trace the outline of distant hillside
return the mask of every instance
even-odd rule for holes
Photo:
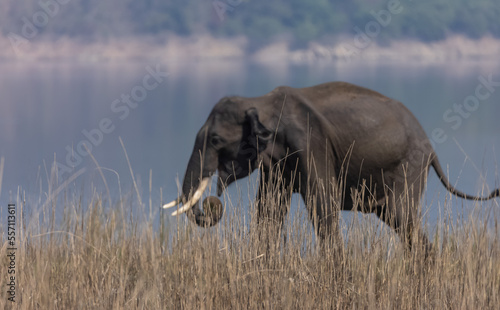
[[[441,40],[453,34],[474,38],[488,36],[500,38],[500,0],[371,0],[319,0],[315,1],[281,0],[195,0],[48,0],[24,0],[20,1],[1,1],[0,6],[0,28],[3,36],[16,35],[29,40],[40,37],[75,37],[84,41],[101,40],[131,36],[156,35],[167,33],[179,36],[206,35],[223,38],[242,36],[248,38],[250,50],[270,44],[277,38],[286,40],[297,48],[304,47],[311,41],[324,41],[340,35],[356,35],[362,33],[369,35],[381,45],[394,40],[408,39],[429,42]]]

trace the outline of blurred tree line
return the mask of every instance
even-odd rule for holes
[[[500,38],[500,0],[357,0],[318,0],[314,1],[294,0],[138,0],[24,0],[22,1],[1,1],[0,6],[0,27],[4,35],[11,33],[21,34],[22,28],[27,21],[36,24],[33,18],[37,16],[39,33],[49,37],[67,36],[90,40],[121,36],[173,33],[183,36],[209,33],[218,37],[247,36],[257,46],[267,43],[278,38],[287,39],[296,45],[303,45],[312,40],[320,41],[341,35],[355,35],[354,27],[364,30],[367,23],[375,20],[372,12],[387,10],[389,3],[398,3],[402,9],[401,13],[391,15],[390,23],[383,27],[376,39],[381,43],[395,39],[415,39],[427,42],[443,39],[450,34],[461,34],[473,38],[489,35]],[[44,12],[49,20],[44,22],[42,13],[36,12]]]

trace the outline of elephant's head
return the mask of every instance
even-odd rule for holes
[[[218,179],[217,194],[220,196],[225,188],[235,180],[246,177],[259,166],[259,156],[267,149],[273,137],[274,132],[270,127],[263,124],[264,120],[270,123],[272,118],[264,105],[258,104],[250,99],[235,97],[221,99],[213,109],[208,118],[197,134],[192,154],[189,160],[182,185],[182,193],[179,198],[164,206],[166,208],[176,206],[182,202],[183,206],[173,215],[187,212],[188,218],[200,226],[214,226],[220,219],[223,212],[203,212],[199,207],[198,202],[209,183],[211,176],[218,170]]]

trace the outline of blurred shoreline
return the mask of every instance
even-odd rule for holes
[[[89,63],[143,61],[170,62],[224,61],[228,60],[249,61],[266,64],[279,63],[301,64],[322,63],[351,63],[355,62],[372,63],[398,63],[435,64],[459,61],[486,62],[497,62],[500,54],[500,40],[490,37],[485,37],[476,40],[457,35],[452,36],[444,40],[431,43],[408,40],[394,41],[383,46],[371,41],[364,41],[351,37],[340,38],[330,43],[311,42],[304,48],[292,49],[287,41],[281,40],[253,51],[248,48],[250,42],[244,37],[230,39],[216,38],[208,35],[185,37],[171,35],[162,37],[126,37],[95,41],[89,41],[65,37],[56,39],[17,40],[14,44],[12,38],[0,36],[0,62],[72,62]]]

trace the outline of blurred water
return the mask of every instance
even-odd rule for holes
[[[263,95],[279,85],[302,87],[335,80],[347,81],[370,88],[401,101],[415,114],[429,135],[439,127],[447,136],[446,142],[435,144],[435,149],[453,184],[466,193],[476,194],[487,185],[489,190],[500,185],[498,174],[500,138],[500,87],[493,88],[489,98],[480,102],[477,109],[465,117],[461,116],[462,124],[455,129],[442,118],[445,112],[475,93],[479,75],[500,82],[500,66],[496,64],[453,64],[437,66],[365,65],[356,64],[295,66],[224,62],[219,63],[161,64],[130,63],[85,65],[65,64],[0,64],[0,156],[5,157],[5,163],[0,201],[3,206],[21,187],[28,197],[36,197],[31,204],[44,204],[50,185],[53,189],[82,169],[86,170],[68,186],[90,194],[94,188],[104,193],[103,182],[94,162],[89,156],[81,156],[81,162],[71,156],[71,149],[77,153],[80,142],[90,139],[83,132],[93,133],[100,126],[111,132],[92,136],[100,143],[92,148],[92,154],[100,166],[108,168],[102,171],[107,181],[113,201],[118,198],[120,185],[123,192],[135,193],[133,182],[125,154],[119,140],[120,136],[126,149],[142,201],[146,202],[151,194],[155,211],[161,203],[160,191],[164,202],[177,196],[176,178],[182,179],[196,134],[213,106],[222,97],[228,95],[256,96]],[[432,172],[424,200],[431,224],[438,218],[445,200],[446,192]],[[234,203],[245,208],[249,203],[248,182],[241,179],[239,191],[232,186],[229,195]],[[112,104],[116,100],[135,91],[136,96],[147,96],[137,106],[125,112],[125,104]],[[61,174],[58,180],[50,179],[53,160],[65,166],[68,156],[76,166]],[[142,94],[138,86],[144,87],[144,78],[151,70],[158,70],[169,74],[145,81],[150,89]],[[454,199],[458,211],[471,212],[473,205]],[[294,209],[300,203],[299,198],[294,198]],[[80,154],[85,152],[84,146],[80,145]],[[449,116],[457,117],[458,112],[452,112]],[[243,215],[247,211],[234,211]]]

